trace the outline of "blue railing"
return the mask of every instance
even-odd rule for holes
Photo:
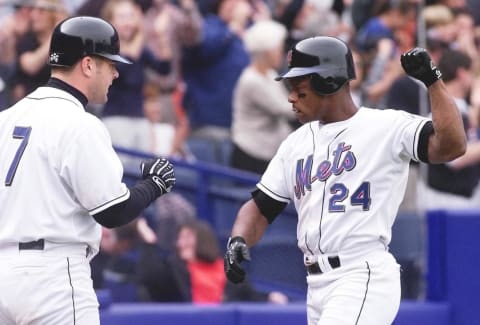
[[[235,169],[217,164],[199,161],[190,161],[172,158],[168,159],[174,164],[177,177],[177,183],[175,189],[182,192],[186,191],[192,193],[195,197],[195,203],[197,210],[197,214],[210,221],[214,213],[212,206],[212,198],[220,198],[228,200],[237,201],[243,197],[237,192],[233,192],[226,190],[227,187],[218,185],[235,184],[240,188],[245,187],[245,193],[249,194],[246,188],[254,186],[259,180],[260,176],[256,174]],[[139,159],[150,159],[155,157],[154,155],[136,150],[119,147],[115,147],[116,152],[120,155],[125,155]],[[126,177],[132,180],[138,179],[140,175],[138,170],[131,167],[125,167],[124,173]]]
[[[250,192],[259,180],[260,175],[231,168],[223,165],[201,161],[188,161],[174,158],[168,159],[174,164],[177,181],[174,191],[184,196],[192,202],[196,208],[197,217],[204,219],[212,224],[224,248],[236,215],[242,203],[250,198]],[[257,257],[253,263],[247,265],[250,271],[251,278],[259,287],[267,291],[278,289],[297,299],[304,299],[305,293],[305,272],[301,253],[296,246],[296,215],[293,206],[289,205],[268,229],[260,244],[252,249],[252,256]],[[130,181],[137,181],[140,175],[138,167],[142,159],[149,159],[155,157],[150,154],[130,149],[115,147],[116,152],[123,158],[134,159],[131,163],[125,164],[124,176]],[[274,268],[290,262],[289,268],[285,268],[280,272]],[[277,249],[277,244],[283,245],[283,249]]]

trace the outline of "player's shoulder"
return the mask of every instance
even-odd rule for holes
[[[306,123],[300,126],[289,134],[282,142],[278,150],[284,154],[288,154],[292,152],[293,149],[298,147],[300,143],[305,143],[306,139],[312,138],[313,133],[314,123],[318,123],[319,121]]]
[[[311,134],[312,127],[314,123],[318,123],[318,121],[313,121],[315,122],[311,122],[303,124],[289,134],[285,140],[286,142],[290,142],[294,143],[299,139],[304,139],[306,135]]]
[[[361,107],[359,110],[360,115],[363,119],[367,119],[372,122],[376,121],[396,121],[400,122],[401,120],[418,119],[423,119],[423,117],[407,112],[407,111],[389,108],[385,109],[380,109],[365,107]]]
[[[26,100],[34,101],[38,110],[41,111],[44,116],[51,119],[52,123],[58,128],[69,129],[87,129],[91,127],[98,127],[102,122],[95,116],[85,111],[85,108],[81,102],[74,96],[67,92],[62,90],[50,87],[39,87],[39,88],[27,96],[26,95]]]
[[[73,108],[77,112],[85,111],[81,102],[72,95],[65,91],[56,88],[43,86],[38,88],[34,91],[25,97],[28,100],[35,101],[36,105],[49,107],[53,109],[65,107]]]

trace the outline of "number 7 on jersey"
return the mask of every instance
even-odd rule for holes
[[[7,175],[5,179],[5,186],[11,186],[14,177],[21,158],[28,143],[32,127],[25,127],[15,126],[13,133],[13,138],[22,140],[18,148],[11,164],[8,170]]]

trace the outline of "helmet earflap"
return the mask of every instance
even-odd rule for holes
[[[312,89],[319,95],[324,96],[331,95],[335,93],[348,81],[346,78],[338,77],[326,76],[328,77],[323,77],[316,73],[312,73],[310,77],[310,81]]]

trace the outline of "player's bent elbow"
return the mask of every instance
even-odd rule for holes
[[[453,160],[462,156],[466,153],[467,147],[467,142],[466,137],[463,137],[461,141],[459,141],[458,145],[456,145],[452,146],[451,150],[452,152],[449,161]]]
[[[462,142],[458,144],[450,146],[444,150],[440,150],[435,153],[435,155],[432,155],[431,160],[430,158],[430,163],[444,163],[452,161],[464,155],[466,151],[466,142]]]

